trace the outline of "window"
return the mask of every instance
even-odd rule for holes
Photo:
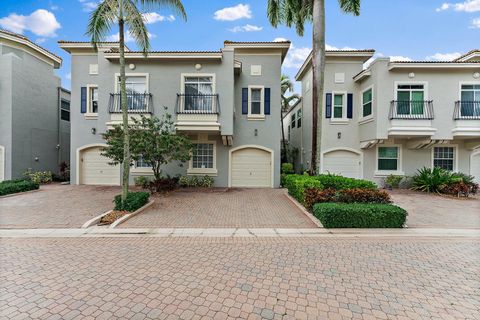
[[[378,147],[378,170],[381,171],[397,171],[399,168],[399,148],[397,147]]]
[[[292,139],[291,138],[291,128],[289,124],[288,129],[288,140]]]
[[[294,128],[296,127],[296,114],[297,113],[293,112],[291,118],[291,127]]]
[[[88,113],[97,114],[98,112],[98,87],[92,87],[89,87],[89,106]]]
[[[453,147],[434,147],[433,152],[433,165],[434,167],[438,167],[446,170],[453,171],[455,167],[454,163],[455,161],[455,148]]]
[[[372,89],[370,88],[363,92],[362,99],[362,104],[363,108],[362,115],[364,117],[370,116],[372,113],[372,99],[373,101],[372,93]]]
[[[68,121],[70,121],[70,102],[66,100],[62,99],[61,102],[61,111],[60,109],[61,115],[61,120]]]
[[[146,104],[147,102],[145,98],[144,94],[148,92],[147,85],[147,76],[140,75],[138,76],[126,76],[126,82],[127,104],[127,110],[142,110],[146,108]],[[117,89],[118,93],[120,93],[120,75],[117,80],[118,80]]]
[[[185,93],[184,110],[187,111],[212,111],[213,109],[214,98],[213,97],[214,90],[213,85],[213,76],[184,76],[184,95]]]
[[[344,112],[344,94],[334,94],[333,116],[333,118],[338,119],[344,118],[343,114]]]
[[[480,116],[480,85],[468,84],[464,84],[466,85],[461,85],[461,116],[471,117],[472,116]]]
[[[397,114],[406,115],[420,115],[424,114],[424,106],[425,92],[423,84],[406,84],[402,85],[397,85]]]
[[[297,127],[300,128],[302,124],[302,109],[299,109],[297,112]]]
[[[250,110],[250,114],[253,115],[263,115],[262,106],[262,89],[260,88],[253,88],[251,89]]]
[[[139,156],[141,157],[136,161],[135,166],[137,168],[150,168],[151,166],[147,163],[144,161],[143,156]]]
[[[198,143],[193,145],[192,160],[192,169],[214,169],[214,143]]]

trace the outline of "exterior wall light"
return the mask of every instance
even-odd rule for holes
[[[202,69],[202,65],[201,64],[197,64],[196,63],[195,68],[197,71]]]
[[[130,70],[134,70],[136,67],[136,65],[132,63],[130,65],[129,63],[129,68]]]
[[[96,133],[96,128],[92,127],[94,128],[91,128],[91,132],[94,136]]]
[[[480,73],[479,72],[475,72],[473,75],[473,78],[478,79],[480,78]]]
[[[409,73],[408,77],[410,78],[414,78],[415,77],[415,73],[411,72],[412,73]]]
[[[337,134],[337,138],[340,139],[341,139],[342,134],[340,133],[342,132],[338,132]]]

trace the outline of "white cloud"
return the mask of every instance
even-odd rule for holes
[[[436,53],[430,56],[428,56],[427,55],[426,60],[447,61],[451,61],[461,56],[462,54],[458,52],[454,52],[452,53]]]
[[[390,61],[394,62],[401,61],[412,61],[412,59],[408,57],[400,56],[390,56]]]
[[[67,80],[71,80],[71,73],[69,73],[71,72],[67,73],[65,77]]]
[[[38,38],[38,40],[37,38],[35,42],[38,44],[41,44],[47,41],[47,39],[45,38]]]
[[[310,53],[312,49],[308,47],[297,48],[292,44],[288,53],[284,61],[283,66],[286,68],[300,68]]]
[[[18,33],[22,34],[26,31],[29,31],[38,36],[45,37],[55,37],[57,29],[61,28],[60,24],[56,19],[55,15],[51,12],[44,9],[39,9],[27,16],[12,13],[8,16],[0,19],[0,26],[5,29]]]
[[[264,28],[258,26],[247,24],[248,25],[241,26],[237,26],[231,29],[228,30],[235,33],[240,32],[257,32],[262,30]]]
[[[119,41],[119,33],[118,33],[110,35],[106,39],[106,41],[112,42],[116,42]],[[128,31],[125,35],[125,43],[134,42],[134,39]],[[154,34],[148,33],[148,37],[151,39],[156,38],[156,35]]]
[[[278,37],[274,39],[273,42],[282,42],[289,41],[288,39],[280,37]]]
[[[475,12],[480,11],[480,0],[465,0],[464,2],[452,3],[444,3],[438,8],[435,10],[438,12],[447,10],[452,9],[456,11],[471,12]]]
[[[175,21],[175,17],[173,15],[165,16],[159,14],[155,12],[150,12],[142,14],[143,18],[144,18],[145,24],[151,24],[159,22],[167,21],[171,22]]]
[[[83,11],[88,12],[92,11],[96,9],[99,3],[100,2],[95,1],[85,0],[79,0],[79,1],[82,5]]]
[[[215,12],[214,14],[214,18],[215,20],[226,21],[233,21],[238,20],[244,18],[250,19],[252,17],[252,13],[249,5],[247,4],[238,4],[237,6],[224,8]]]
[[[471,24],[470,27],[470,28],[475,29],[480,29],[480,18],[477,18],[473,19]]]
[[[325,46],[327,51],[330,50],[336,50],[334,51],[343,50],[355,50],[357,49],[353,48],[347,46],[340,48],[326,44],[326,46]]]

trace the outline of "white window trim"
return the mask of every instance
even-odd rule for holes
[[[125,76],[128,77],[145,77],[146,79],[146,93],[148,93],[150,92],[149,87],[149,73],[126,73]],[[120,93],[120,90],[118,80],[120,76],[120,73],[115,73],[114,82],[115,93]]]
[[[350,119],[347,118],[347,106],[348,102],[347,101],[348,97],[346,91],[333,91],[332,94],[332,111],[331,115],[330,122],[336,124],[348,124]],[[335,95],[343,95],[342,114],[342,118],[335,118],[334,115],[334,108],[335,106],[334,101]]]
[[[248,112],[247,119],[250,120],[263,120],[265,119],[264,106],[264,86],[256,85],[249,85],[248,88]],[[261,89],[261,95],[260,114],[251,114],[251,95],[252,89]]]
[[[394,84],[394,98],[393,100],[397,101],[398,87],[400,85],[423,85],[424,87],[423,91],[424,93],[424,101],[428,101],[429,100],[428,89],[428,81],[395,81]],[[423,114],[424,116],[426,112],[426,108],[423,108]]]
[[[181,73],[180,93],[183,94],[185,93],[185,78],[188,77],[211,77],[212,79],[212,94],[215,94],[216,92],[216,74],[214,73]]]
[[[374,85],[371,85],[367,87],[361,92],[360,99],[360,104],[361,108],[358,121],[361,124],[366,123],[371,121],[369,120],[373,120],[374,116],[374,109],[373,105],[374,99]],[[371,114],[367,116],[364,117],[363,114],[364,103],[363,98],[363,94],[370,89],[372,92],[372,102],[371,100],[372,107]]]
[[[431,148],[431,168],[435,167],[434,166],[434,148],[437,147],[449,147],[454,148],[454,161],[453,168],[452,172],[458,172],[458,156],[459,150],[458,145],[454,144],[438,144],[440,145],[436,145]]]
[[[480,85],[480,81],[459,81],[458,92],[458,100],[461,101],[462,84],[463,85]]]
[[[189,161],[189,166],[187,170],[187,175],[202,175],[217,176],[218,172],[216,163],[217,153],[217,145],[216,141],[210,140],[209,141],[208,138],[205,138],[200,137],[196,140],[192,140],[191,143],[194,144],[201,144],[199,143],[208,144],[213,144],[213,168],[193,168],[193,154]]]
[[[303,111],[302,107],[301,107],[296,110],[296,126],[297,128],[301,128],[303,125]],[[300,127],[299,124],[299,119],[300,121]],[[300,112],[300,116],[299,118],[299,114]]]
[[[97,88],[97,91],[98,89],[98,85],[96,84],[88,84],[86,85],[87,93],[87,106],[86,112],[84,115],[86,119],[97,119],[98,117],[98,111],[100,110],[97,110],[97,113],[90,112],[92,111],[91,98],[91,89],[93,88]],[[98,108],[100,108],[100,104],[99,101],[98,102]],[[99,93],[100,93],[98,90],[98,100],[99,100]]]
[[[398,175],[402,176],[406,174],[403,171],[403,154],[402,145],[400,144],[380,144],[376,146],[375,168],[374,177],[382,177],[392,175]],[[397,170],[379,170],[378,166],[379,154],[379,148],[381,147],[398,147],[398,151]]]
[[[137,163],[138,162],[134,161],[134,165],[131,168],[131,172],[133,173],[137,173],[148,174],[153,175],[152,167],[137,167]]]

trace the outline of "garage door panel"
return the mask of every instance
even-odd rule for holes
[[[480,183],[480,151],[479,153],[473,154],[471,158],[471,162],[470,166],[471,166],[470,170],[470,174],[475,177],[475,181],[476,183]]]
[[[5,171],[5,154],[4,149],[1,145],[0,147],[0,182],[3,181],[4,181]]]
[[[109,164],[110,161],[111,160],[101,155],[101,147],[95,147],[83,151],[81,155],[81,160],[82,164],[81,171],[81,178],[80,183],[90,185],[120,185],[120,169],[118,165],[114,166]]]
[[[232,187],[271,187],[271,179],[272,175],[271,164],[271,155],[268,151],[252,148],[246,148],[232,152],[231,183]]]
[[[333,151],[325,154],[323,160],[323,171],[326,172],[352,178],[361,178],[361,159],[360,155],[353,152],[340,150],[338,151]]]

